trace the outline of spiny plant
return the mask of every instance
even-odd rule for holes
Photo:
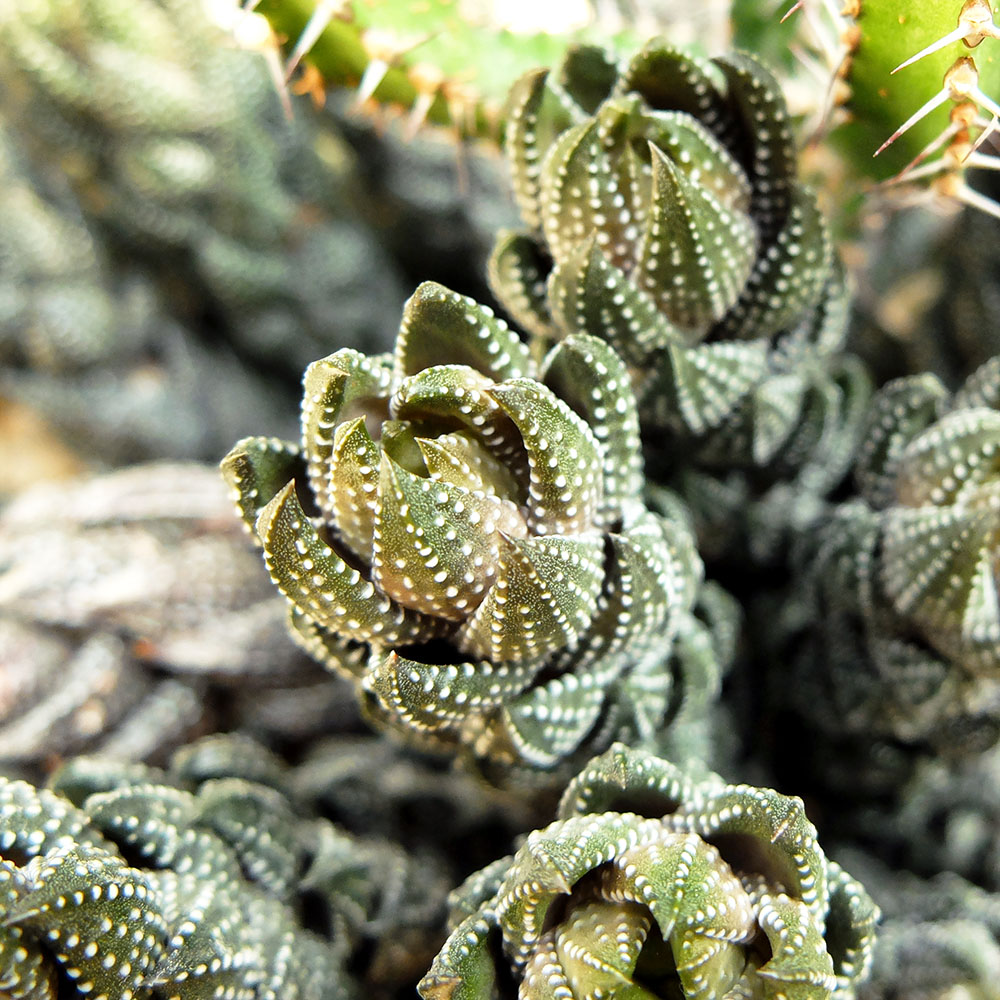
[[[969,185],[966,175],[971,168],[997,169],[1000,161],[981,146],[994,131],[1000,107],[1000,51],[995,46],[1000,35],[989,0],[948,0],[941,2],[900,3],[896,0],[853,0],[838,11],[834,5],[799,0],[788,9],[799,13],[806,27],[801,32],[812,52],[808,68],[821,79],[827,75],[823,129],[833,128],[832,142],[848,156],[862,176],[882,181],[919,183],[900,203],[919,202],[942,196],[997,215],[1000,211],[996,204]]]
[[[530,834],[518,851],[473,875],[452,895],[452,933],[418,990],[426,1000],[475,1000],[479,998],[599,997],[644,1000],[667,996],[713,1000],[735,997],[853,997],[869,971],[877,910],[862,886],[823,854],[800,800],[763,788],[727,784],[712,772],[682,769],[660,758],[617,745],[589,764],[566,788],[555,822]]]
[[[388,845],[367,844],[320,820],[303,818],[283,787],[285,766],[249,741],[218,737],[183,749],[167,772],[103,758],[78,758],[57,771],[47,789],[0,778],[0,869],[3,887],[0,980],[8,996],[43,999],[68,996],[158,1000],[226,996],[236,998],[335,998],[353,996],[355,988],[343,965],[392,869],[398,862]],[[305,928],[303,902],[306,892],[326,912],[324,934]],[[413,900],[427,906],[417,889],[411,899],[396,899],[399,927],[414,917]],[[428,887],[429,872],[408,872],[409,885]]]
[[[798,476],[804,489],[822,494],[846,471],[868,389],[863,370],[841,354],[846,326],[846,292],[826,228],[812,194],[799,180],[793,131],[783,97],[770,73],[748,55],[732,54],[708,61],[656,39],[623,64],[596,47],[573,47],[556,67],[527,74],[514,86],[509,100],[507,146],[517,200],[527,231],[501,234],[490,262],[491,286],[508,312],[544,344],[581,331],[603,338],[627,361],[638,399],[640,418],[659,462],[650,473],[677,482],[690,469],[697,475],[746,470],[758,495],[776,480]]]
[[[551,769],[622,734],[648,741],[661,738],[685,703],[717,690],[719,669],[709,630],[690,613],[699,589],[701,566],[678,502],[657,514],[639,500],[643,485],[637,414],[625,366],[607,344],[586,334],[568,337],[539,362],[512,330],[490,310],[437,284],[424,283],[408,301],[393,355],[368,357],[348,348],[312,364],[305,375],[301,444],[251,438],[238,444],[222,464],[243,517],[259,539],[271,576],[291,605],[292,631],[313,654],[356,680],[372,716],[429,746],[463,750],[499,766]]]
[[[412,135],[425,123],[451,128],[461,138],[477,136],[497,141],[502,131],[504,98],[511,83],[526,69],[554,60],[568,41],[608,37],[607,25],[595,21],[563,31],[510,28],[502,21],[503,10],[465,9],[450,0],[328,3],[321,0],[263,0],[234,25],[234,34],[246,44],[278,52],[276,75],[280,84],[293,77],[293,89],[311,92],[320,101],[329,87],[354,87],[358,104],[397,110],[408,117],[407,129]],[[623,41],[630,34],[618,18],[618,37]]]
[[[798,696],[803,709],[829,732],[890,735],[909,743],[931,745],[947,755],[981,749],[997,740],[1000,698],[997,675],[1000,664],[1000,475],[1000,360],[997,356],[973,373],[953,395],[930,373],[892,381],[875,395],[855,473],[861,496],[834,509],[814,540],[805,546],[805,578],[812,580],[814,627],[803,656]]]

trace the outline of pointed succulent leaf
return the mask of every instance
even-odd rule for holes
[[[718,326],[718,335],[740,339],[770,337],[793,322],[797,316],[816,303],[826,284],[833,260],[832,245],[814,195],[805,188],[795,187],[785,221],[766,253],[759,256],[738,300]]]
[[[602,476],[603,457],[594,433],[585,421],[541,383],[526,379],[514,379],[494,386],[488,393],[516,426],[523,442],[529,465],[527,509],[527,522],[530,529],[539,534],[586,532],[594,523],[596,511],[602,500]]]
[[[674,324],[686,330],[702,329],[720,320],[736,303],[753,269],[757,249],[754,229],[749,216],[728,209],[707,186],[691,182],[664,152],[650,145],[653,185],[649,217],[636,264],[636,278],[639,285],[656,300],[660,308]]]
[[[30,893],[31,885],[21,870],[10,861],[0,859],[0,991],[11,1000],[50,1000],[57,992],[55,970],[42,952],[26,946],[23,929],[15,923],[8,923],[7,918],[18,902]]]
[[[506,310],[517,323],[531,335],[543,338],[551,338],[556,335],[546,294],[546,284],[551,268],[551,261],[545,256],[539,243],[530,236],[515,231],[503,230],[499,235],[489,258],[487,270],[490,287],[504,289]]]
[[[495,663],[536,663],[542,658],[575,643],[588,627],[597,609],[603,575],[604,543],[601,535],[592,532],[584,535],[527,537],[523,539],[504,539],[498,565],[497,581],[484,600],[458,631],[455,642],[462,651]]]
[[[582,116],[566,93],[548,86],[548,71],[538,70],[521,77],[511,89],[507,102],[507,122],[506,141],[511,169],[514,192],[522,217],[530,230],[539,231],[542,223],[539,205],[540,178],[542,161],[558,135]]]
[[[532,682],[540,667],[538,660],[495,666],[488,661],[445,664],[423,663],[392,652],[369,671],[364,680],[365,688],[373,693],[389,712],[402,718],[409,726],[423,731],[457,727],[472,714],[496,707],[513,698]]]
[[[785,996],[792,1000],[805,1000],[818,995],[831,995],[837,986],[832,959],[825,946],[822,927],[800,900],[790,898],[782,893],[774,894],[764,893],[761,898],[758,919],[771,947],[772,957],[757,970],[757,975],[768,981],[767,991],[776,996]]]
[[[909,507],[928,505],[966,505],[982,486],[1000,477],[1000,411],[972,408],[950,412],[908,445],[901,457],[895,485],[898,502]]]
[[[301,850],[294,833],[295,818],[284,795],[273,789],[240,778],[228,777],[205,781],[198,789],[193,824],[214,832],[234,851],[247,878],[263,887],[276,899],[287,900],[295,888],[301,859]]]
[[[0,856],[22,864],[31,858],[55,849],[76,844],[91,846],[107,846],[98,833],[90,828],[87,814],[73,806],[70,802],[46,789],[38,789],[26,782],[0,777]]]
[[[625,362],[631,365],[643,365],[653,352],[671,343],[682,341],[683,334],[671,325],[648,294],[629,279],[623,271],[610,264],[592,236],[557,263],[548,280],[549,308],[560,329],[592,335],[606,341]]]
[[[192,829],[197,807],[195,798],[190,792],[154,783],[146,783],[126,786],[91,796],[85,804],[91,823],[116,844],[129,846],[153,867],[171,867],[183,870],[192,870],[202,878],[224,876],[237,877],[239,870],[235,858],[219,838],[210,833]]]
[[[728,84],[728,95],[736,110],[735,117],[746,124],[748,149],[745,154],[753,197],[750,210],[766,242],[776,236],[790,209],[798,172],[798,155],[784,98],[776,79],[760,63],[746,55],[738,52],[716,58],[712,61],[720,68]]]
[[[555,347],[542,364],[542,381],[592,428],[603,453],[603,506],[607,512],[601,521],[606,524],[618,517],[625,503],[640,495],[643,482],[638,414],[628,374],[622,361],[605,342],[587,335],[576,335],[568,338]]]
[[[509,500],[520,497],[521,488],[510,466],[501,462],[471,433],[464,431],[457,431],[432,438],[416,437],[416,443],[421,453],[424,464],[432,480],[451,483],[467,490]]]
[[[440,631],[440,625],[427,617],[403,607],[375,589],[374,585],[348,564],[323,541],[302,509],[292,481],[265,507],[258,520],[257,531],[263,543],[268,568],[282,593],[300,610],[325,627],[334,629],[349,638],[362,641],[375,639],[381,642],[410,642],[429,637]]]
[[[9,910],[5,921],[20,927],[33,936],[45,937],[65,975],[74,982],[81,994],[120,996],[123,989],[136,994],[163,951],[168,928],[144,874],[101,848],[81,845],[58,848],[33,860],[26,871],[32,889]]]
[[[995,356],[986,362],[973,372],[955,394],[950,405],[953,409],[958,410],[981,407],[1000,410],[1000,356]]]
[[[406,304],[395,350],[394,382],[398,383],[404,378],[435,366],[449,364],[466,365],[494,381],[533,375],[534,369],[528,349],[513,330],[489,308],[433,282],[421,284]]]
[[[325,628],[297,608],[291,606],[288,619],[291,638],[308,654],[331,670],[350,680],[356,680],[363,674],[367,660],[367,646],[347,637]]]
[[[389,392],[392,361],[386,356],[369,357],[352,349],[343,349],[327,357],[312,363],[306,371],[303,381],[304,388],[301,418],[303,453],[307,464],[308,480],[317,504],[321,510],[330,510],[335,504],[334,490],[338,488],[334,478],[335,466],[331,461],[335,434],[339,424],[357,416],[364,416],[367,410],[383,407]]]
[[[302,473],[303,469],[297,447],[274,438],[247,438],[237,443],[221,463],[222,474],[232,491],[234,501],[247,527],[253,528],[262,509],[289,480]]]
[[[515,471],[520,472],[519,436],[512,422],[489,393],[494,383],[470,367],[461,365],[439,365],[403,379],[396,388],[391,401],[392,415],[400,420],[443,424],[447,430],[466,429],[480,438],[483,444],[499,460],[512,465]]]
[[[669,349],[656,380],[644,387],[641,402],[652,408],[660,407],[665,417],[672,400],[678,413],[692,433],[700,434],[718,426],[736,409],[767,371],[767,352],[763,344],[724,341],[687,348],[676,346]]]
[[[456,928],[449,938],[444,949],[439,953],[427,975],[419,982],[418,989],[424,1000],[478,1000],[496,995],[497,987],[496,967],[490,952],[489,938],[494,929],[490,921],[477,913],[470,916]]]
[[[650,107],[656,110],[685,112],[700,122],[719,138],[723,137],[730,126],[730,113],[717,85],[717,72],[711,64],[690,52],[664,45],[661,40],[653,40],[630,60],[616,83],[616,92],[622,95],[633,93],[639,94]]]
[[[378,500],[379,469],[381,462],[380,450],[370,436],[363,415],[336,426],[328,462],[326,498],[332,518],[337,527],[337,536],[344,546],[360,559],[370,562],[373,554],[372,544]]]
[[[925,375],[890,382],[881,389],[874,399],[865,423],[855,470],[855,476],[863,496],[873,507],[882,508],[889,504],[894,494],[894,484],[900,456],[914,438],[940,417],[947,397],[947,390],[935,376]]]
[[[373,581],[383,593],[400,605],[450,621],[463,621],[496,582],[504,538],[523,538],[527,532],[523,517],[511,501],[409,473],[383,454],[379,482],[379,497],[373,537]]]
[[[883,543],[881,582],[898,610],[905,615],[917,614],[931,628],[956,629],[969,635],[995,628],[998,617],[998,599],[994,555],[1000,534],[996,511],[988,508],[970,511],[961,508],[925,506],[914,509],[896,507],[886,513]]]
[[[578,747],[597,722],[605,702],[604,686],[596,684],[594,675],[586,672],[579,676],[571,673],[545,682],[508,703],[504,711],[506,733],[524,760],[541,768],[552,767]]]

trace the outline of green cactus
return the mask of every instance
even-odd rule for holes
[[[994,22],[995,6],[988,0],[854,0],[839,7],[810,0],[799,0],[786,9],[799,15],[796,22],[766,30],[757,5],[736,5],[737,37],[745,41],[761,39],[788,76],[797,76],[791,52],[809,52],[805,59],[815,76],[797,92],[811,91],[818,138],[826,137],[852,165],[856,176],[870,182],[915,182],[895,202],[926,201],[933,195],[962,202],[994,215],[1000,214],[997,204],[968,184],[966,176],[970,168],[996,169],[998,161],[980,141],[988,138],[1000,107],[1000,30]],[[815,83],[825,75],[830,80],[826,88]],[[788,27],[796,33],[790,41]]]
[[[452,896],[452,934],[419,987],[424,1000],[590,996],[642,1000],[668,996],[714,1000],[738,996],[825,998],[854,996],[870,965],[877,910],[862,887],[823,854],[800,801],[767,789],[729,785],[712,772],[686,772],[664,760],[617,745],[589,764],[565,791],[555,823],[531,833],[517,852],[474,875]]]
[[[454,129],[461,137],[477,136],[497,141],[502,131],[502,104],[509,87],[522,72],[557,58],[568,40],[583,41],[609,37],[605,24],[591,23],[556,33],[540,30],[509,28],[502,21],[502,11],[470,10],[447,0],[392,0],[380,3],[353,2],[336,5],[317,0],[262,0],[253,8],[269,25],[275,41],[279,43],[289,76],[301,62],[316,76],[302,79],[302,88],[357,87],[359,99],[409,113],[411,132],[425,122]],[[258,29],[238,24],[237,34],[258,37]],[[615,34],[620,44],[625,44],[631,33],[624,27]]]
[[[848,465],[868,384],[856,363],[841,356],[846,320],[846,292],[816,200],[797,178],[797,159],[790,119],[778,86],[768,72],[750,57],[737,53],[708,61],[654,40],[623,66],[597,48],[574,48],[555,69],[527,74],[511,91],[507,143],[517,199],[527,232],[501,234],[490,263],[491,285],[508,312],[544,343],[581,331],[603,338],[627,361],[635,386],[644,433],[655,441],[659,465],[650,474],[676,483],[683,472],[748,470],[754,480],[749,492],[758,495],[776,480],[795,476],[819,494],[834,484]]]
[[[989,746],[1000,736],[998,669],[1000,665],[1000,605],[997,600],[1000,541],[1000,482],[996,461],[1000,450],[1000,358],[994,358],[975,372],[953,396],[932,374],[891,381],[877,394],[870,412],[855,475],[862,496],[833,510],[814,541],[803,549],[814,591],[814,636],[806,641],[797,698],[804,710],[830,732],[890,736],[952,755]]]
[[[607,724],[620,718],[625,730],[655,738],[693,692],[687,685],[717,686],[718,665],[692,656],[676,681],[668,661],[674,636],[700,627],[690,615],[702,571],[686,526],[679,517],[656,515],[638,500],[643,483],[635,404],[623,364],[606,344],[585,334],[566,339],[539,364],[509,327],[476,302],[426,282],[407,303],[394,355],[370,357],[346,349],[314,363],[305,374],[302,447],[270,439],[241,441],[222,464],[244,519],[257,533],[272,577],[291,605],[293,630],[308,650],[356,679],[375,718],[441,749],[463,747],[479,759],[546,770],[616,734]]]

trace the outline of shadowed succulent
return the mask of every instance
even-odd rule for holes
[[[859,1000],[959,1000],[996,1000],[1000,995],[1000,897],[946,871],[929,880],[920,879],[907,872],[892,871],[858,851],[844,852],[843,860],[859,873],[883,913],[869,979],[859,991]]]
[[[638,738],[655,738],[699,684],[714,691],[719,675],[711,651],[676,682],[668,662],[676,632],[700,628],[690,612],[702,569],[677,504],[661,516],[638,500],[643,483],[635,404],[623,364],[607,344],[586,335],[569,337],[538,364],[516,335],[487,309],[438,285],[426,283],[408,300],[394,355],[370,357],[345,349],[311,365],[305,376],[302,447],[263,438],[240,442],[222,464],[240,510],[259,538],[271,576],[292,606],[292,628],[309,651],[356,678],[375,717],[436,747],[465,747],[482,760],[545,769],[614,739],[619,725]]]
[[[1000,357],[979,368],[953,396],[930,374],[890,382],[875,396],[855,474],[862,497],[834,509],[818,535],[804,546],[803,560],[812,586],[811,616],[819,626],[806,644],[797,691],[800,708],[831,732],[891,735],[908,743],[929,744],[950,755],[984,749],[1000,736],[1000,472]]]
[[[354,838],[325,821],[305,817],[285,789],[286,767],[250,741],[219,736],[183,749],[167,772],[103,758],[77,758],[55,774],[48,789],[0,778],[0,981],[10,996],[38,998],[89,996],[111,1000],[219,997],[331,999],[355,993],[342,962],[362,934],[368,933],[384,901],[390,910],[378,919],[380,932],[436,922],[440,898],[430,868],[420,871],[388,843]],[[314,921],[319,906],[321,934],[305,928],[308,913]],[[68,993],[59,981],[73,983]]]
[[[846,301],[843,283],[815,198],[797,179],[796,149],[784,99],[771,75],[749,56],[732,54],[709,61],[654,40],[623,66],[598,48],[572,48],[558,67],[526,75],[511,91],[507,144],[518,204],[528,232],[501,235],[490,263],[491,284],[504,306],[528,330],[547,341],[583,331],[607,340],[630,366],[644,429],[671,432],[656,443],[665,467],[674,475],[678,466],[768,468],[768,481],[787,476],[809,462],[827,490],[846,469],[867,380],[854,362],[838,356],[845,334]]]
[[[877,911],[862,886],[825,857],[800,801],[767,789],[729,785],[711,771],[685,771],[658,757],[617,745],[589,764],[565,790],[556,822],[531,834],[517,852],[474,875],[452,895],[453,932],[419,988],[425,1000],[574,997],[646,1000],[665,997],[710,1000],[739,997],[808,998],[853,997],[869,966]]]

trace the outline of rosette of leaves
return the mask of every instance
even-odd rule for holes
[[[558,66],[523,76],[510,93],[507,149],[525,232],[502,234],[491,257],[490,282],[503,305],[524,327],[546,342],[584,331],[609,342],[629,364],[644,429],[656,437],[657,464],[649,475],[683,482],[683,472],[715,482],[739,469],[747,470],[754,496],[774,482],[801,474],[805,488],[823,493],[847,471],[867,392],[867,378],[855,360],[841,356],[846,324],[846,291],[815,196],[797,179],[797,157],[790,119],[777,82],[752,57],[738,53],[705,60],[655,39],[623,65],[597,47],[572,48]],[[716,507],[726,490],[697,482],[679,486],[685,496],[714,490]]]
[[[997,596],[1000,577],[1000,360],[997,356],[973,373],[953,395],[931,374],[891,381],[877,394],[869,415],[855,475],[861,496],[834,509],[816,537],[803,547],[813,599],[808,612],[813,622],[801,661],[800,708],[832,734],[892,737],[916,745],[931,745],[947,755],[978,751],[994,743],[1000,731],[1000,603]]]
[[[427,282],[408,301],[393,355],[369,357],[347,348],[312,364],[305,374],[302,445],[252,438],[237,445],[222,464],[244,518],[259,538],[272,577],[291,605],[292,629],[307,649],[355,679],[374,718],[431,747],[468,750],[478,759],[541,771],[612,740],[620,728],[635,738],[657,739],[682,707],[719,684],[712,642],[695,640],[677,668],[668,664],[676,635],[708,631],[689,613],[698,590],[701,565],[680,513],[655,513],[638,500],[643,483],[635,404],[623,364],[607,344],[584,334],[565,339],[539,364],[508,326],[474,301]]]
[[[555,822],[530,834],[517,852],[474,875],[452,895],[453,932],[418,989],[426,1000],[491,998],[596,997],[653,1000],[658,997],[719,999],[737,997],[854,997],[869,968],[877,910],[862,886],[823,854],[800,800],[763,788],[728,784],[711,772],[680,768],[655,756],[617,745],[589,764],[566,790]]]
[[[4,888],[0,937],[0,982],[12,997],[100,996],[157,1000],[227,996],[247,999],[348,997],[356,990],[343,965],[346,957],[377,919],[397,931],[413,920],[433,922],[440,904],[431,867],[410,870],[409,859],[386,843],[361,841],[323,820],[305,817],[287,790],[287,767],[250,741],[218,736],[180,751],[168,772],[102,758],[76,758],[57,772],[46,789],[0,778],[0,870]],[[392,917],[379,917],[385,902]]]

